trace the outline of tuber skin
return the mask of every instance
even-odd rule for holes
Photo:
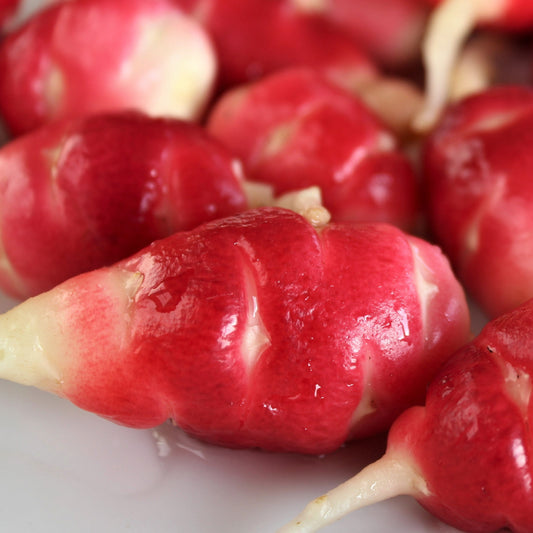
[[[323,17],[305,15],[292,8],[287,0],[201,0],[174,0],[181,8],[199,21],[213,39],[219,61],[219,89],[224,89],[256,80],[275,71],[294,66],[307,66],[316,69],[330,78],[346,84],[355,84],[376,74],[377,69],[373,62],[354,41]]]
[[[422,50],[426,72],[426,102],[413,122],[414,128],[420,132],[427,132],[435,126],[448,100],[453,70],[463,47],[468,37],[475,28],[479,26],[515,31],[525,30],[533,28],[533,3],[528,0],[425,0],[430,4],[434,5],[435,9],[430,17],[422,46]]]
[[[287,209],[273,207],[253,210],[205,224],[189,232],[179,232],[110,267],[95,270],[70,279],[51,290],[23,302],[0,317],[0,377],[35,386],[68,399],[80,407],[121,424],[141,428],[154,427],[169,419],[197,438],[228,447],[257,447],[267,450],[318,454],[333,451],[347,440],[382,432],[405,407],[422,401],[426,384],[444,360],[469,337],[469,315],[463,292],[439,249],[390,225],[311,224],[306,218]]]
[[[420,45],[428,14],[429,8],[423,0],[375,0],[371,2],[364,0],[290,0],[295,7],[305,13],[318,14],[332,21],[351,35],[370,56],[376,60],[378,64],[392,70],[398,71],[410,66],[419,57]]]
[[[197,125],[176,119],[156,119],[137,112],[117,112],[51,123],[6,144],[0,151],[0,287],[15,298],[25,298],[49,289],[73,275],[116,262],[158,239],[178,231],[191,229],[203,222],[236,213],[248,208],[239,165],[235,157]]]
[[[533,221],[533,187],[530,177],[533,170],[533,157],[531,151],[533,120],[533,91],[529,88],[514,86],[494,87],[465,99],[448,109],[439,124],[426,141],[423,159],[423,178],[426,190],[428,221],[435,239],[450,258],[459,277],[468,291],[490,317],[509,311],[533,296],[533,239],[531,232]]]
[[[217,61],[212,43],[203,28],[174,5],[171,0],[113,0],[77,0],[73,2],[62,2],[36,14],[23,26],[6,36],[0,45],[0,111],[12,135],[19,135],[52,120],[75,117],[90,113],[135,108],[150,115],[194,120],[199,119],[211,97],[216,77]]]
[[[1,0],[0,13],[0,33],[6,33],[14,30],[37,13],[50,6],[58,3],[67,1],[69,0]]]
[[[215,104],[207,118],[207,130],[242,160],[248,180],[271,184],[276,195],[315,185],[320,187],[324,205],[335,220],[393,223],[406,230],[414,230],[418,217],[418,180],[410,163],[400,150],[393,134],[357,97],[333,85],[311,69],[293,68],[272,74],[255,82],[226,92]]]
[[[212,38],[219,58],[219,92],[253,81],[283,69],[294,67],[312,68],[335,84],[362,98],[396,134],[409,140],[412,135],[411,124],[414,116],[421,107],[423,97],[419,88],[408,80],[383,75],[375,63],[361,48],[358,42],[334,22],[319,14],[308,14],[294,6],[291,0],[176,0],[179,6],[201,23]]]
[[[425,407],[412,407],[400,416],[391,428],[385,455],[351,479],[310,504],[300,516],[281,529],[279,533],[313,532],[352,510],[399,494],[412,495],[427,509],[442,520],[461,530],[479,533],[490,533],[506,528],[515,533],[533,532],[532,437],[528,418],[531,411],[531,377],[533,370],[533,301],[530,300],[518,308],[489,322],[476,338],[456,352],[444,365],[428,388]]]
[[[0,6],[0,28],[4,28],[14,16],[18,8],[19,8],[20,0],[4,0]]]

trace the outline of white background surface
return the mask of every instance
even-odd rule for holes
[[[141,431],[122,427],[80,410],[69,403],[46,393],[0,380],[0,530],[12,533],[123,533],[272,533],[299,512],[305,503],[353,475],[367,463],[379,457],[384,449],[384,440],[376,439],[349,446],[325,458],[224,449],[196,442],[175,427],[163,426],[153,431]],[[404,533],[449,533],[455,531],[432,517],[410,498],[399,498],[364,509],[323,530],[327,532]],[[0,295],[0,310],[7,309],[12,303]]]

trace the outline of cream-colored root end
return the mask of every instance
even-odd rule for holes
[[[248,204],[250,208],[267,207],[282,207],[293,211],[301,215],[308,220],[313,227],[320,229],[329,223],[331,219],[331,213],[322,205],[322,196],[320,188],[315,186],[291,192],[275,197],[272,186],[261,183],[244,181],[243,186],[247,199]]]
[[[0,378],[21,384],[36,387],[61,396],[62,385],[68,380],[73,367],[77,365],[87,337],[95,333],[79,329],[71,316],[100,316],[99,302],[104,302],[104,308],[109,303],[116,311],[117,323],[98,324],[94,327],[107,328],[116,333],[113,338],[120,339],[120,334],[123,329],[124,317],[130,301],[142,282],[142,276],[136,273],[110,268],[98,270],[71,279],[53,289],[25,301],[0,316]]]
[[[413,130],[420,132],[426,132],[434,126],[447,102],[449,93],[451,76],[465,40],[481,17],[483,0],[445,0],[434,11],[429,21],[422,47],[423,58],[426,71],[426,96],[424,105],[413,121]]]
[[[315,186],[285,194],[275,199],[273,203],[274,206],[283,207],[291,210],[301,215],[308,220],[311,225],[318,229],[327,225],[331,219],[331,215],[327,209],[322,205],[322,195],[319,187]]]
[[[63,378],[60,361],[63,356],[64,344],[62,331],[57,319],[58,308],[53,293],[48,292],[27,300],[0,316],[0,378],[25,385],[34,386],[54,393],[60,388]]]
[[[363,469],[359,474],[308,504],[300,515],[280,529],[276,533],[312,533],[329,524],[333,523],[347,514],[358,509],[399,495],[406,495],[417,496],[428,493],[426,484],[422,477],[412,468],[409,462],[386,454],[379,460]]]
[[[298,10],[305,13],[322,13],[327,12],[329,6],[328,0],[292,0],[291,2],[294,7]]]

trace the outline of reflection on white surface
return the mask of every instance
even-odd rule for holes
[[[369,462],[378,458],[384,450],[384,440],[380,438],[352,445],[324,458],[282,454],[272,454],[249,450],[228,450],[198,442],[169,424],[150,430],[141,431],[122,427],[80,410],[69,403],[44,392],[7,382],[0,382],[0,420],[3,428],[0,443],[0,494],[2,531],[41,533],[119,533],[272,533],[296,514],[307,502],[348,478]],[[360,511],[323,530],[328,532],[403,533],[451,532],[456,531],[434,519],[412,500],[405,496]],[[0,310],[6,309],[13,303],[0,296]]]

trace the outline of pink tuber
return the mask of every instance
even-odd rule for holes
[[[324,224],[320,206],[306,212],[315,225],[294,212],[279,208],[265,208],[210,222],[190,232],[177,233],[114,265],[77,276],[38,296],[29,299],[0,317],[0,377],[25,384],[33,385],[67,398],[82,408],[122,424],[142,428],[156,426],[169,418],[195,437],[229,447],[250,447],[317,454],[334,450],[345,441],[383,431],[403,409],[423,399],[426,384],[446,357],[469,337],[469,317],[464,295],[439,249],[388,225]]]
[[[77,0],[73,2],[63,2],[38,13],[19,29],[5,37],[0,46],[0,111],[11,133],[15,135],[31,130],[53,119],[66,118],[96,112],[132,108],[154,115],[162,115],[188,119],[198,119],[211,97],[216,74],[217,62],[211,42],[203,29],[169,0]]]
[[[427,209],[429,222],[435,238],[450,258],[459,277],[467,289],[489,315],[494,316],[509,311],[533,296],[533,184],[530,177],[533,172],[533,155],[531,148],[533,141],[533,92],[530,88],[506,86],[493,88],[463,100],[448,109],[432,134],[428,137],[425,147],[423,171],[427,195]]]
[[[189,230],[205,221],[242,211],[248,206],[236,159],[197,125],[174,119],[155,119],[136,112],[122,113],[95,115],[80,119],[53,122],[12,141],[0,149],[0,287],[11,295],[22,298],[41,292],[76,274],[115,262],[137,251],[151,242],[179,230]]]
[[[405,229],[413,229],[418,213],[418,182],[410,163],[398,148],[396,138],[367,108],[360,99],[329,83],[313,70],[293,68],[272,74],[244,87],[239,87],[225,93],[214,106],[208,117],[207,130],[242,160],[248,179],[272,185],[275,195],[315,185],[320,187],[324,206],[331,212],[333,220],[383,221],[395,224]]]
[[[392,426],[385,455],[348,481],[311,503],[300,516],[278,532],[283,533],[311,532],[362,506],[401,494],[414,496],[429,511],[444,521],[461,530],[479,533],[490,533],[506,527],[515,533],[530,533],[533,529],[533,468],[531,463],[532,439],[530,423],[533,362],[533,300],[490,322],[474,340],[456,352],[439,372],[429,387],[425,407],[414,407],[406,411]]]

